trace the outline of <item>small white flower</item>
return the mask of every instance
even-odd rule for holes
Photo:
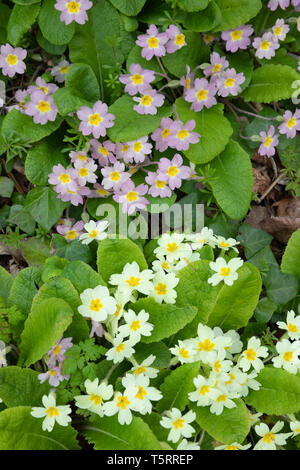
[[[118,413],[118,420],[121,425],[127,424],[128,426],[132,420],[132,415],[131,410],[133,410],[134,400],[132,397],[130,397],[124,393],[117,392],[113,401],[107,402],[103,405],[103,411],[106,416],[112,416]]]
[[[195,342],[192,338],[191,340],[178,341],[178,345],[172,348],[170,348],[170,352],[175,356],[178,358],[178,359],[182,364],[195,362],[195,355],[197,351]]]
[[[243,264],[243,260],[240,258],[235,258],[231,259],[228,263],[223,258],[219,257],[215,262],[210,262],[210,268],[217,273],[213,275],[208,279],[208,283],[214,286],[218,285],[222,281],[229,286],[233,285],[234,281],[238,279],[238,273],[236,272]]]
[[[300,434],[300,421],[293,421],[295,422],[290,422],[290,428],[293,433],[293,437],[294,437]]]
[[[162,270],[166,272],[172,272],[174,268],[174,263],[169,263],[171,262],[167,261],[165,257],[163,257],[160,259],[155,260],[152,264],[152,268],[154,272],[157,272]]]
[[[58,65],[53,67],[51,71],[51,74],[55,79],[58,83],[62,83],[65,81],[66,75],[69,69],[71,64],[68,61],[64,60],[65,61],[61,61]]]
[[[94,381],[86,380],[84,384],[87,392],[87,395],[74,396],[76,406],[82,409],[87,409],[97,414],[102,417],[104,413],[103,412],[103,405],[104,400],[108,400],[112,397],[113,393],[113,389],[112,385],[108,385],[103,382],[99,385],[99,380],[97,377]]]
[[[195,431],[195,429],[189,424],[194,421],[197,415],[192,411],[190,411],[184,415],[181,414],[180,410],[176,408],[172,408],[172,410],[168,411],[166,416],[164,416],[160,422],[161,426],[165,428],[170,430],[168,437],[168,441],[169,440],[174,443],[178,441],[182,435],[184,438],[190,438]]]
[[[81,240],[83,244],[88,244],[95,240],[101,241],[107,238],[107,233],[105,231],[108,227],[109,223],[106,221],[100,221],[96,223],[95,221],[91,221],[86,224],[85,225],[84,227],[87,233],[85,233],[80,236],[80,240]]]
[[[228,337],[216,335],[214,331],[206,325],[199,323],[197,332],[198,336],[196,340],[197,342],[197,359],[207,363],[213,363],[217,359],[218,353],[224,351],[225,348],[231,346],[231,339]]]
[[[232,248],[232,249],[238,253],[238,249],[235,247],[240,243],[236,241],[236,240],[232,238],[226,239],[225,238],[221,236],[217,236],[216,239],[216,243],[218,247],[226,252],[227,251]]]
[[[238,362],[239,368],[240,366],[245,373],[253,366],[257,373],[258,372],[265,367],[260,357],[265,358],[268,356],[268,349],[261,345],[260,339],[256,338],[257,337],[253,337],[248,340],[247,348],[241,355]]]
[[[242,445],[236,442],[233,443],[228,445],[223,445],[216,447],[215,446],[215,450],[227,450],[231,451],[240,450],[246,450],[250,448],[252,444]]]
[[[284,19],[277,19],[276,23],[275,24],[272,28],[273,34],[275,39],[278,40],[285,40],[286,36],[290,29],[288,25],[286,23],[285,25]]]
[[[175,233],[171,234],[164,233],[158,240],[158,247],[154,251],[158,258],[166,257],[167,261],[171,262],[171,263],[177,260],[181,259],[185,257],[188,258],[191,253],[191,248],[188,243],[184,243],[185,236],[183,234],[179,234]]]
[[[87,182],[88,183],[96,183],[98,177],[94,174],[97,169],[97,165],[93,162],[95,161],[90,159],[88,161],[84,162],[81,160],[77,159],[74,164],[74,166],[77,171],[77,178],[80,186],[85,186]]]
[[[251,425],[252,426],[258,423],[259,422],[259,418],[264,414],[262,413],[255,413],[253,414],[249,413],[249,417]]]
[[[142,271],[140,271],[139,265],[135,261],[125,265],[121,274],[115,274],[111,275],[109,282],[110,284],[118,286],[118,296],[126,302],[129,300],[133,291],[137,291],[145,295],[149,295],[153,288],[153,285],[151,281],[154,275],[152,271],[147,269]]]
[[[278,421],[270,430],[268,426],[264,423],[255,426],[255,431],[261,438],[255,446],[253,450],[276,450],[276,445],[282,446],[286,444],[286,439],[294,433],[284,433],[276,434],[282,429],[284,425],[284,421]]]
[[[193,402],[197,402],[197,406],[206,406],[211,405],[218,395],[218,393],[214,386],[215,384],[215,378],[211,375],[208,379],[201,375],[199,375],[193,380],[196,390],[188,394],[189,400]]]
[[[125,390],[124,394],[133,397],[133,409],[143,415],[147,413],[151,414],[152,410],[152,405],[151,401],[159,401],[162,397],[161,392],[154,387],[149,387],[150,379],[146,375],[142,374],[138,375],[131,374],[127,374],[122,380],[122,385],[124,386]]]
[[[200,253],[192,253],[187,257],[183,257],[185,258],[180,259],[174,267],[174,271],[176,272],[179,271],[191,263],[199,260],[200,258]]]
[[[291,339],[296,340],[300,339],[300,315],[296,316],[295,317],[295,312],[292,310],[287,312],[287,318],[286,323],[278,320],[277,325],[278,325],[280,329],[285,330],[287,331],[290,338]]]
[[[124,341],[122,337],[122,336],[119,335],[115,338],[113,347],[106,352],[106,356],[108,360],[112,360],[115,364],[123,361],[125,359],[123,358],[128,358],[133,355],[135,351],[134,350],[132,346],[137,343],[135,343],[131,340]]]
[[[118,329],[119,332],[124,338],[129,336],[134,342],[139,342],[141,338],[141,335],[146,336],[150,336],[154,326],[146,321],[149,319],[149,313],[145,312],[145,310],[141,310],[137,315],[133,310],[129,310],[124,313],[125,324],[120,326]]]
[[[154,274],[152,291],[150,294],[151,298],[152,296],[156,302],[160,303],[165,302],[165,303],[174,304],[176,301],[177,293],[174,288],[175,288],[180,280],[176,277],[174,273],[166,273],[162,270]]]
[[[149,367],[152,365],[156,358],[154,355],[150,355],[149,357],[145,359],[142,363],[138,365],[133,367],[131,370],[136,376],[143,374],[150,378],[156,378],[158,374],[158,369],[153,367]]]
[[[190,451],[195,450],[200,450],[200,446],[196,443],[192,442],[189,442],[185,439],[183,439],[180,443],[177,448],[177,450],[186,450]]]
[[[241,396],[244,397],[248,395],[250,389],[257,391],[260,389],[261,385],[255,378],[257,377],[257,373],[253,371],[254,372],[252,372],[246,376],[246,380],[241,383],[242,387]]]
[[[84,317],[90,318],[94,321],[98,322],[102,322],[106,320],[108,316],[114,314],[117,308],[116,302],[114,298],[110,296],[108,288],[100,285],[93,289],[87,289],[81,293],[80,297],[82,302],[82,305],[78,307],[79,313]]]
[[[71,408],[69,405],[61,406],[56,406],[56,399],[54,394],[50,393],[47,397],[45,394],[42,398],[42,402],[45,407],[33,407],[31,411],[31,416],[38,418],[44,418],[42,425],[42,429],[51,432],[53,429],[55,422],[62,426],[67,426],[70,421],[71,423],[71,418],[69,415],[71,412]]]
[[[235,398],[239,395],[235,394],[231,394],[229,395],[225,387],[219,386],[219,384],[217,389],[216,387],[217,395],[212,404],[210,407],[210,412],[219,415],[223,412],[224,408],[226,408],[231,409],[236,407],[236,403],[231,398]]]
[[[278,368],[282,368],[293,374],[297,374],[297,370],[300,365],[299,353],[300,355],[300,341],[294,341],[292,344],[288,339],[283,339],[276,344],[276,349],[279,355],[273,358],[272,360],[274,367]]]
[[[204,227],[201,231],[200,233],[190,235],[186,235],[186,240],[192,242],[191,246],[193,250],[200,250],[203,246],[207,244],[213,248],[215,248],[216,244],[216,238],[213,233],[213,230],[206,227]]]

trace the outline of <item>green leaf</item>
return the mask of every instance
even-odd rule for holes
[[[184,410],[188,402],[188,393],[194,389],[193,379],[199,375],[200,362],[196,362],[189,364],[184,364],[178,367],[168,375],[160,387],[163,397],[157,404],[157,411],[161,413],[166,410],[170,410],[174,407],[180,410]]]
[[[190,403],[190,407],[196,414],[196,422],[216,440],[224,444],[228,444],[229,445],[235,442],[242,443],[250,431],[250,424],[249,413],[244,403],[241,399],[234,400],[237,406],[231,409],[225,408],[221,415],[211,414],[209,407],[199,407],[195,404]]]
[[[145,344],[146,343],[139,343],[135,346],[135,350],[134,357],[137,362],[141,363],[151,355],[153,355],[156,357],[154,362],[153,362],[152,366],[158,368],[163,369],[168,367],[171,359],[171,354],[168,348],[162,340],[161,342]]]
[[[254,228],[249,225],[243,224],[239,229],[239,233],[238,240],[244,248],[246,258],[248,259],[254,255],[259,251],[267,246],[269,246],[272,240],[272,236],[260,229]]]
[[[41,6],[37,3],[33,4],[27,5],[14,5],[7,27],[7,41],[14,46],[17,46],[25,33],[27,32],[35,21],[38,15],[40,7]]]
[[[197,312],[196,308],[186,303],[184,307],[180,307],[169,304],[159,304],[150,298],[140,299],[130,306],[137,313],[143,309],[149,313],[149,322],[154,325],[151,336],[142,338],[142,342],[147,343],[151,343],[159,341],[165,338],[167,338],[176,333],[193,320]]]
[[[50,386],[48,381],[41,384],[38,378],[38,372],[28,369],[24,369],[14,366],[0,368],[0,397],[7,407],[22,406],[40,406],[42,400],[42,396],[49,394]]]
[[[42,280],[45,284],[50,278],[60,275],[65,267],[68,263],[68,260],[56,256],[52,256],[45,261],[42,272]],[[67,278],[69,277],[65,276],[63,276]]]
[[[278,369],[270,366],[268,366],[261,370],[256,379],[261,385],[260,389],[258,391],[250,390],[248,396],[244,399],[247,403],[255,408],[259,412],[271,415],[278,415],[296,413],[300,411],[300,377],[292,374],[282,369]]]
[[[76,25],[75,34],[69,45],[69,52],[70,58],[73,63],[84,63],[89,65],[93,70],[98,80],[100,87],[101,99],[107,103],[111,92],[104,81],[108,79],[111,72],[110,67],[116,66],[115,59],[121,64],[124,60],[124,56],[119,47],[113,48],[109,42],[118,40],[121,36],[121,21],[118,13],[108,1],[103,1],[95,4],[88,12],[89,21],[82,25]]]
[[[8,300],[8,305],[11,306],[16,305],[18,308],[20,310],[27,315],[31,308],[32,301],[34,297],[38,290],[37,286],[39,285],[40,279],[40,275],[38,271],[33,267],[29,267],[24,269],[20,271],[14,280],[11,288]]]
[[[139,64],[144,69],[149,69],[154,71],[155,72],[161,73],[162,72],[157,60],[153,58],[149,61],[148,61],[141,56],[141,48],[135,44],[132,48],[127,58],[126,63],[127,70],[129,73],[130,67],[133,64]],[[154,82],[154,83],[162,79],[161,77],[157,76]]]
[[[207,6],[209,2],[209,0],[179,0],[178,5],[179,7],[188,12],[198,12],[196,11],[204,10]]]
[[[88,442],[94,444],[95,450],[161,450],[161,446],[149,427],[140,417],[134,417],[130,425],[121,426],[116,415],[111,417],[98,418],[83,426],[82,431]]]
[[[52,188],[47,186],[41,187],[36,187],[31,190],[26,197],[25,206],[35,221],[42,226],[45,230],[49,231],[54,224],[59,220],[64,210],[68,205],[57,198],[57,194]]]
[[[215,306],[209,317],[208,324],[211,327],[219,326],[222,330],[226,331],[232,329],[237,330],[242,327],[246,326],[249,320],[254,315],[254,310],[257,305],[261,291],[262,286],[262,282],[260,274],[257,268],[253,265],[249,263],[244,263],[242,267],[238,270],[238,278],[231,287],[224,284],[218,295]]]
[[[211,276],[212,272],[209,266],[209,260],[202,260],[190,263],[176,274],[179,280],[179,282],[176,288],[177,296],[176,305],[179,307],[183,307],[188,304],[197,308],[197,315],[191,325],[187,326],[188,332],[188,338],[196,334],[198,325],[199,322],[206,323],[210,314],[214,307],[221,286],[212,287],[212,285],[208,284],[208,280]]]
[[[28,180],[35,185],[42,186],[48,184],[48,175],[52,172],[53,166],[60,164],[67,167],[70,162],[66,155],[62,153],[56,138],[54,136],[43,140],[37,144],[37,145],[30,149],[27,155],[25,163],[25,173]]]
[[[83,245],[80,240],[76,239],[68,243],[62,236],[62,241],[65,242],[63,246],[57,246],[56,255],[60,257],[65,258],[70,261],[81,261],[89,264],[92,260],[91,252],[88,245]]]
[[[6,198],[10,198],[13,192],[14,188],[14,183],[10,178],[2,176],[0,176],[0,197]]]
[[[0,450],[78,450],[79,448],[76,438],[76,431],[70,425],[63,427],[56,424],[51,434],[47,431],[42,431],[42,419],[35,418],[30,415],[31,407],[21,406],[9,408],[0,413]]]
[[[261,0],[215,0],[216,3],[221,11],[222,18],[215,31],[223,31],[236,28],[249,21],[250,19],[255,17],[262,7]]]
[[[55,45],[48,41],[42,34],[40,30],[39,30],[36,38],[38,43],[41,47],[43,49],[48,53],[54,55],[62,55],[65,51],[67,46],[65,45]]]
[[[71,40],[74,34],[75,28],[74,23],[67,25],[62,21],[60,19],[61,12],[54,8],[55,0],[44,0],[39,14],[38,21],[39,26],[42,33],[45,38],[50,42],[56,45],[61,45],[68,44]]]
[[[13,109],[6,115],[2,123],[1,134],[5,137],[10,137],[11,133],[15,133],[19,138],[28,143],[33,143],[42,139],[53,133],[60,126],[62,122],[62,118],[58,117],[54,122],[49,121],[44,125],[34,123],[32,117],[26,115],[15,109]]]
[[[186,75],[186,68],[188,64],[191,70],[195,69],[197,65],[198,65],[209,60],[209,48],[204,42],[200,34],[191,32],[185,32],[186,41],[187,45],[183,47],[174,53],[168,54],[162,58],[163,64],[167,69],[172,74],[179,78]]]
[[[220,9],[215,1],[211,0],[206,9],[203,11],[186,15],[183,22],[185,27],[186,28],[192,31],[199,32],[205,32],[213,30],[221,21],[222,17]]]
[[[22,254],[28,265],[36,267],[38,269],[42,269],[43,265],[46,260],[50,255],[50,251],[49,242],[36,238],[27,238],[29,239],[19,241],[19,248]]]
[[[299,282],[297,278],[291,275],[286,273],[282,273],[277,266],[271,266],[267,276],[264,280],[268,298],[273,302],[278,305],[283,305],[287,303],[291,300],[298,294],[299,290]]]
[[[81,301],[77,291],[69,280],[61,276],[57,276],[50,279],[42,286],[37,295],[36,295],[32,304],[32,313],[34,313],[36,309],[39,310],[40,305],[46,301],[54,298],[63,300],[73,309],[73,314],[72,323],[65,332],[65,337],[71,336],[75,343],[79,341],[84,340],[89,336],[89,329],[86,320],[78,313],[78,306],[81,305]]]
[[[122,13],[128,16],[135,16],[141,11],[143,7],[146,2],[146,0],[110,0],[110,1],[115,8],[116,8]]]
[[[5,269],[1,266],[0,267],[0,297],[4,298],[7,302],[9,295],[14,280],[11,274]]]
[[[268,323],[271,319],[273,314],[276,310],[277,309],[277,305],[275,304],[270,300],[266,297],[263,297],[259,302],[255,310],[254,315],[255,319],[259,322],[264,323]]]
[[[226,57],[229,63],[229,67],[235,69],[237,73],[244,73],[245,81],[240,85],[242,91],[247,88],[252,78],[253,70],[254,66],[253,61],[250,56],[244,50],[243,52],[239,52],[228,55]],[[221,57],[223,54],[221,51]]]
[[[224,150],[233,132],[232,128],[228,120],[223,115],[223,105],[219,104],[209,109],[204,109],[200,112],[196,113],[190,109],[190,103],[188,103],[182,98],[178,98],[175,103],[177,112],[181,121],[185,123],[189,120],[195,120],[196,124],[194,131],[199,133],[201,137],[199,143],[190,145],[189,149],[183,152],[189,160],[197,164],[207,163],[213,159]]]
[[[136,112],[132,107],[136,104],[133,100],[133,98],[128,95],[124,95],[114,102],[109,108],[109,112],[115,116],[114,126],[108,129],[107,133],[110,139],[115,142],[123,142],[132,141],[151,133],[159,127],[162,118],[170,116],[172,112],[172,107],[166,104],[157,109],[157,115],[142,115]]]
[[[215,197],[218,204],[228,216],[235,220],[240,220],[246,215],[249,209],[252,196],[253,179],[251,162],[247,153],[242,149],[238,143],[230,141],[223,152],[211,164],[211,170],[215,171],[213,177],[209,180]]]
[[[261,103],[269,103],[273,101],[277,101],[291,98],[295,90],[292,86],[294,82],[300,79],[300,75],[295,70],[288,66],[284,65],[271,65],[264,65],[253,72],[251,83],[243,93],[242,95],[245,101],[253,101]]]
[[[53,98],[61,115],[66,115],[77,110],[82,106],[88,106],[92,107],[96,101],[100,99],[100,92],[98,82],[93,69],[87,64],[72,64],[70,67],[66,75],[65,88],[60,88],[53,94]]]
[[[148,266],[142,251],[140,249],[134,242],[128,239],[111,239],[107,238],[99,243],[97,254],[97,261],[98,271],[106,283],[112,274],[121,273],[125,265],[134,261],[136,261],[140,268],[140,270],[144,270],[148,268]]]
[[[100,285],[106,285],[106,284],[100,274],[95,271],[87,264],[80,261],[72,261],[67,264],[64,268],[61,275],[70,280],[80,295],[85,289],[94,288]]]
[[[282,260],[281,266],[282,272],[290,274],[296,276],[300,281],[300,267],[299,263],[300,249],[300,229],[294,232],[289,240],[284,253]]]
[[[14,205],[10,207],[9,218],[9,223],[17,225],[21,230],[30,235],[32,235],[34,232],[36,226],[36,222],[35,221],[30,214],[25,208],[23,205],[19,204],[14,204]]]
[[[57,298],[50,298],[40,303],[29,315],[25,323],[24,329],[21,336],[21,358],[25,363],[26,367],[42,358],[63,334],[72,321],[73,312],[71,308],[64,300]]]
[[[12,0],[13,2],[14,3],[20,5],[29,5],[37,3],[40,3],[40,0]]]

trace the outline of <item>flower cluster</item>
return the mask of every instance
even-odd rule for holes
[[[48,371],[44,373],[39,374],[38,378],[39,378],[41,384],[47,380],[48,380],[50,385],[54,387],[58,387],[59,383],[65,380],[69,380],[69,375],[63,375],[62,370],[63,365],[65,358],[65,354],[67,350],[73,346],[72,342],[72,338],[60,338],[55,344],[48,352],[49,359],[48,364]]]
[[[281,338],[281,340],[277,342],[276,346],[276,350],[278,354],[272,360],[274,367],[278,368],[282,368],[293,374],[297,374],[300,370],[300,315],[295,316],[295,312],[292,310],[287,313],[287,317],[286,322],[279,321],[277,324],[281,330],[286,330],[287,334],[287,338],[285,337]]]

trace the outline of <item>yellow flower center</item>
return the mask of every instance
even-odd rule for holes
[[[212,68],[213,73],[217,73],[221,70],[222,66],[222,65],[218,63],[214,65],[213,70]]]
[[[90,401],[91,401],[97,406],[102,403],[102,397],[98,395],[96,395],[93,393],[90,397]]]
[[[37,107],[41,113],[48,112],[50,111],[50,106],[48,102],[44,101],[40,101],[38,105],[37,106]]]
[[[51,406],[53,407],[49,407],[46,411],[46,412],[50,418],[54,417],[55,416],[59,416],[59,410],[55,407]]]
[[[145,366],[141,366],[137,368],[134,373],[136,375],[141,375],[139,374],[144,373],[146,372],[146,368]]]
[[[87,161],[87,157],[86,156],[82,154],[78,154],[77,159],[84,162]]]
[[[115,171],[110,174],[110,178],[112,181],[116,181],[117,182],[120,178],[121,176],[119,172],[117,171]]]
[[[45,86],[41,86],[40,88],[39,86],[39,90],[43,91],[46,96],[48,93],[48,88],[44,87]]]
[[[226,450],[230,450],[235,451],[233,450],[238,450],[238,447],[235,445],[227,445],[225,449]]]
[[[220,371],[222,366],[219,360],[217,360],[214,365],[214,369],[218,374],[219,372]]]
[[[180,357],[181,356],[185,359],[189,358],[189,351],[183,347],[179,350]]]
[[[167,292],[167,285],[159,282],[154,288],[157,294],[160,295],[165,295]]]
[[[156,180],[155,184],[157,188],[164,188],[166,184],[166,182],[164,182],[166,181]]]
[[[81,177],[85,177],[88,176],[89,172],[87,168],[80,168],[79,172],[79,176]]]
[[[136,332],[137,330],[141,328],[141,325],[139,320],[136,320],[132,322],[130,326],[130,329]]]
[[[127,193],[126,198],[127,198],[129,202],[133,202],[138,200],[138,193],[134,191],[129,191],[131,192]]]
[[[129,147],[128,145],[123,145],[122,150],[123,153],[128,152],[126,151],[130,148]]]
[[[17,56],[13,54],[9,54],[6,59],[6,62],[11,66],[12,66],[16,65],[18,61],[18,57]]]
[[[281,34],[282,30],[283,29],[279,26],[278,25],[275,29],[274,34],[279,36]]]
[[[144,106],[148,106],[146,107],[150,106],[153,100],[151,96],[147,95],[144,95],[141,99],[141,104]]]
[[[241,40],[243,32],[241,31],[243,30],[235,30],[237,31],[233,31],[231,34],[233,40]]]
[[[265,141],[264,145],[268,148],[269,148],[273,141],[273,139],[269,136],[268,136]]]
[[[185,35],[181,33],[182,34],[177,34],[175,40],[175,44],[181,47],[182,46],[184,45],[185,41]]]
[[[98,188],[100,189],[97,189],[97,193],[102,196],[108,195],[109,193],[108,191],[102,188]]]
[[[223,241],[221,241],[220,245],[222,248],[226,248],[230,246],[230,244]]]
[[[61,345],[57,345],[53,350],[53,354],[55,355],[59,354],[59,353],[61,349]]]
[[[116,406],[122,409],[123,410],[125,410],[128,405],[130,405],[130,401],[128,400],[127,396],[118,396],[117,398],[117,402]]]
[[[220,271],[220,275],[224,277],[226,277],[230,275],[231,270],[228,266],[228,268],[222,267]]]
[[[199,102],[200,101],[206,100],[208,93],[208,91],[203,89],[202,89],[198,91],[196,95]]]
[[[178,418],[177,420],[173,422],[173,425],[175,429],[182,428],[183,428],[184,422],[185,421],[181,418]]]
[[[116,351],[118,354],[125,349],[125,345],[123,343],[119,344],[116,348]]]
[[[143,400],[146,395],[147,395],[147,391],[141,386],[139,386],[138,391],[135,397],[135,398],[139,398],[139,399]]]
[[[101,146],[100,146],[98,150],[98,151],[102,156],[107,157],[107,156],[109,152],[105,147]]]
[[[225,394],[223,394],[219,396],[216,401],[219,403],[221,402],[225,402],[227,397]]]
[[[55,376],[56,373],[55,370],[50,370],[49,372],[52,377]]]
[[[263,442],[265,442],[269,444],[273,441],[275,440],[275,434],[271,432],[267,433],[266,433],[263,438]]]
[[[95,113],[89,116],[89,125],[96,126],[97,126],[101,123],[102,119],[102,117],[97,113]]]
[[[142,150],[143,146],[140,142],[136,142],[133,146],[134,151],[138,153],[139,152]]]
[[[227,78],[225,82],[225,86],[226,88],[231,87],[234,85],[235,81],[235,79],[233,78]]]
[[[286,352],[285,352],[283,356],[283,359],[288,362],[290,362],[293,358],[293,353],[290,351]]]
[[[260,46],[262,50],[268,50],[270,45],[270,42],[268,41],[262,41],[261,46]]]
[[[298,328],[297,325],[290,323],[287,326],[289,331],[293,333],[297,333],[298,332]]]
[[[287,122],[287,126],[290,128],[293,128],[296,124],[296,122],[294,118],[292,118]]]
[[[98,234],[98,231],[96,230],[92,230],[89,235],[90,238],[96,238]]]
[[[67,6],[69,13],[78,13],[80,8],[80,3],[79,3],[74,0],[70,1],[72,2],[67,3]]]
[[[214,347],[215,345],[216,344],[212,342],[208,339],[206,339],[202,342],[199,342],[198,345],[198,350],[199,352],[202,351],[210,352]]]
[[[169,129],[167,128],[163,130],[161,134],[162,138],[164,139],[170,135],[171,135],[171,133]]]
[[[204,34],[204,39],[207,44],[208,44],[213,41],[214,37],[213,35],[208,34]]]
[[[169,268],[170,270],[170,267],[168,263],[167,262],[163,262],[162,265],[163,268],[168,270]]]
[[[189,89],[190,89],[191,81],[191,80],[188,76],[186,79],[186,88]]]
[[[244,352],[245,357],[246,355],[247,360],[252,361],[254,361],[256,357],[256,353],[253,348],[250,348]]]
[[[100,300],[100,299],[96,298],[98,299],[91,300],[90,305],[90,310],[97,312],[99,312],[102,307],[103,309],[103,305]]]
[[[137,74],[136,74],[132,76],[131,77],[132,82],[136,85],[139,84],[143,84],[143,75]]]
[[[157,48],[159,44],[159,40],[154,36],[151,36],[147,41],[150,49]]]
[[[127,281],[126,279],[126,283],[131,287],[136,287],[140,284],[141,278],[137,278],[133,276],[131,276]]]
[[[67,73],[70,67],[68,66],[62,66],[60,69],[60,73],[63,74],[63,75]]]
[[[66,237],[69,240],[74,240],[78,235],[77,231],[75,230],[71,230],[67,232]]]
[[[210,388],[208,385],[203,385],[200,389],[199,391],[202,396],[205,396],[208,392],[209,394]]]
[[[177,134],[177,138],[181,138],[179,139],[183,140],[189,136],[189,132],[185,129],[180,129],[182,130],[179,130]]]
[[[177,248],[178,250],[178,245],[174,242],[172,243],[168,243],[167,247],[167,251],[171,252],[172,253],[176,252]]]
[[[175,177],[178,172],[179,174],[179,171],[176,165],[172,166],[170,166],[168,170],[168,175],[172,177]]]
[[[70,176],[68,174],[64,173],[59,176],[60,181],[64,184],[66,184],[70,182]]]

